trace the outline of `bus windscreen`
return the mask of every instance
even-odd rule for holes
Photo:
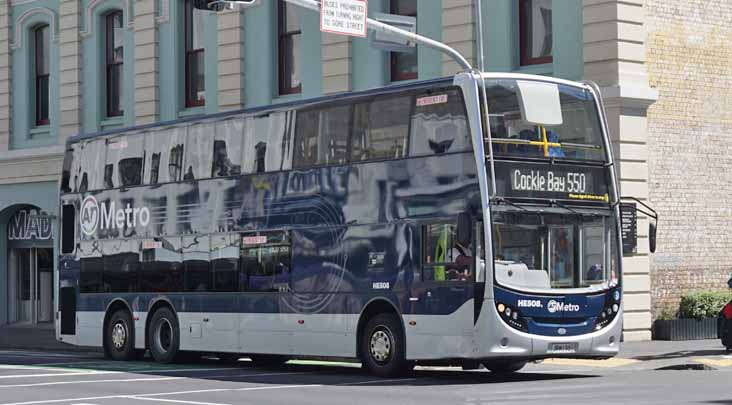
[[[607,161],[598,110],[592,93],[588,90],[578,87],[558,84],[563,122],[559,125],[535,125],[527,122],[522,113],[518,81],[506,79],[486,80],[488,108],[493,146],[493,154],[499,159],[504,157],[544,158],[558,160]]]

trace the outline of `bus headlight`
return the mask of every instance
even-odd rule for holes
[[[497,303],[496,306],[497,311],[503,321],[513,328],[526,332],[528,331],[528,324],[526,319],[521,315],[519,311],[512,307],[501,303]]]

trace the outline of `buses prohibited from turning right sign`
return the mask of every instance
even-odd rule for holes
[[[367,0],[324,0],[321,4],[321,31],[331,33],[353,36],[366,37],[367,33],[367,27],[366,23],[367,13]]]

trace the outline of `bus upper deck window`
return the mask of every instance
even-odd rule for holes
[[[223,177],[241,174],[241,150],[243,135],[243,127],[244,123],[243,119],[234,119],[216,123],[216,130],[213,145],[213,159],[211,173],[211,177]]]
[[[417,94],[413,114],[411,118],[411,129],[410,134],[411,142],[410,155],[422,155],[439,154],[448,152],[463,151],[470,148],[468,124],[463,99],[459,90],[455,89],[446,89]]]
[[[355,162],[372,160],[401,158],[405,156],[408,139],[409,118],[411,96],[390,96],[376,99],[370,102],[356,105],[351,154],[351,160]]]

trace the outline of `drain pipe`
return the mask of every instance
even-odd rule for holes
[[[476,23],[476,45],[478,53],[478,58],[481,89],[481,100],[483,111],[481,121],[485,136],[488,141],[488,154],[490,163],[491,175],[491,193],[488,199],[492,199],[497,195],[495,168],[493,150],[492,137],[488,112],[488,108],[487,95],[484,76],[485,66],[483,32],[482,7],[482,0],[474,0],[474,16]]]

